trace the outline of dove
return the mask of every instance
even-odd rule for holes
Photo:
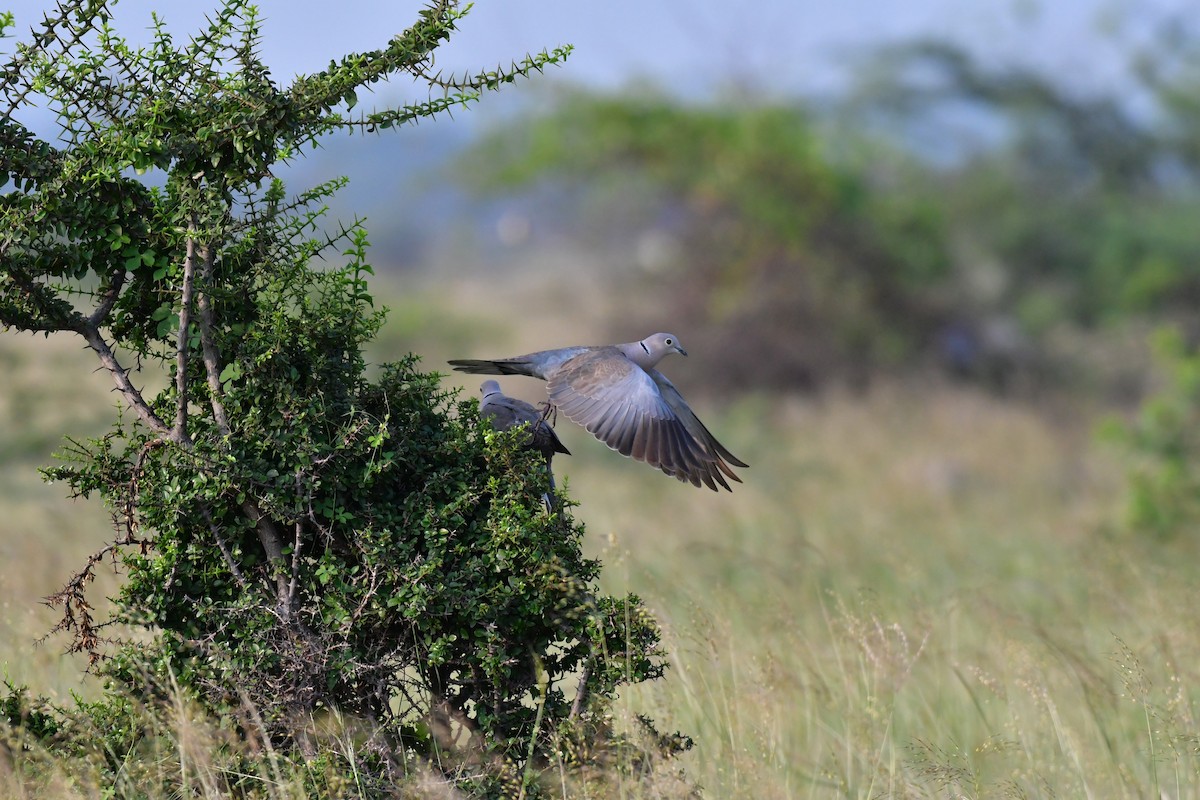
[[[489,421],[496,430],[505,431],[526,424],[528,440],[525,446],[541,453],[545,459],[551,491],[556,488],[550,461],[556,453],[570,455],[570,451],[562,444],[552,427],[535,407],[524,401],[504,395],[497,380],[487,380],[479,387],[483,398],[479,407],[481,416]],[[548,511],[553,511],[556,505],[551,493],[542,498]]]
[[[505,431],[522,424],[528,424],[530,438],[527,447],[541,452],[548,462],[557,453],[570,455],[570,451],[562,444],[554,430],[537,408],[527,402],[504,395],[497,381],[488,379],[479,387],[483,398],[480,407],[481,415],[489,420],[496,430]]]
[[[522,375],[546,380],[549,403],[618,453],[646,463],[679,480],[718,491],[718,487],[731,490],[727,479],[741,482],[731,467],[748,467],[715,438],[692,411],[674,385],[654,367],[666,356],[673,353],[688,355],[676,335],[659,332],[638,342],[600,346],[575,346],[498,359],[458,359],[448,361],[456,370],[473,374]]]

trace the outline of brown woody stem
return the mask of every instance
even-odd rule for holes
[[[195,261],[196,251],[194,223],[189,228],[189,233],[183,271],[183,280],[176,354],[176,412],[174,426],[171,432],[171,439],[181,444],[189,441],[187,430],[187,369],[190,320],[194,286]]]

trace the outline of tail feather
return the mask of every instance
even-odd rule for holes
[[[514,375],[529,375],[529,363],[522,361],[500,360],[455,359],[448,362],[455,370],[473,374]]]

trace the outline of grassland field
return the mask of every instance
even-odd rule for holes
[[[1095,437],[1100,405],[1047,408],[943,384],[887,382],[860,394],[833,392],[821,397],[742,395],[713,400],[697,393],[696,410],[718,437],[751,466],[732,494],[694,489],[616,455],[564,420],[558,430],[574,455],[556,463],[587,527],[587,548],[605,561],[604,588],[637,593],[654,609],[662,624],[673,667],[663,680],[633,689],[621,702],[622,713],[648,712],[664,728],[691,734],[698,744],[679,764],[709,798],[939,797],[1200,798],[1200,571],[1193,546],[1140,540],[1122,529],[1123,454]],[[108,534],[108,516],[95,502],[65,500],[63,487],[43,485],[35,472],[66,435],[97,433],[112,416],[115,397],[77,340],[21,337],[0,335],[0,667],[10,680],[58,697],[97,691],[79,660],[61,655],[62,640],[34,644],[54,622],[54,612],[40,604]],[[557,290],[495,285],[482,275],[437,284],[381,284],[377,293],[394,311],[370,358],[385,361],[411,349],[440,371],[446,358],[512,355],[547,346],[588,343],[609,329],[618,307],[598,305],[582,315]],[[693,350],[691,358],[662,365],[690,397],[705,355]],[[542,385],[514,377],[504,389],[533,402],[541,399]],[[112,590],[116,579],[104,572],[96,596]]]

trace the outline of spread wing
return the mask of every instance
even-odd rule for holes
[[[567,360],[548,377],[549,400],[569,418],[586,429],[614,450],[655,467],[667,474],[697,486],[703,484],[714,490],[719,486],[730,489],[726,477],[739,480],[723,459],[728,453],[699,422],[671,384],[655,370],[645,371],[614,348],[596,348]]]

